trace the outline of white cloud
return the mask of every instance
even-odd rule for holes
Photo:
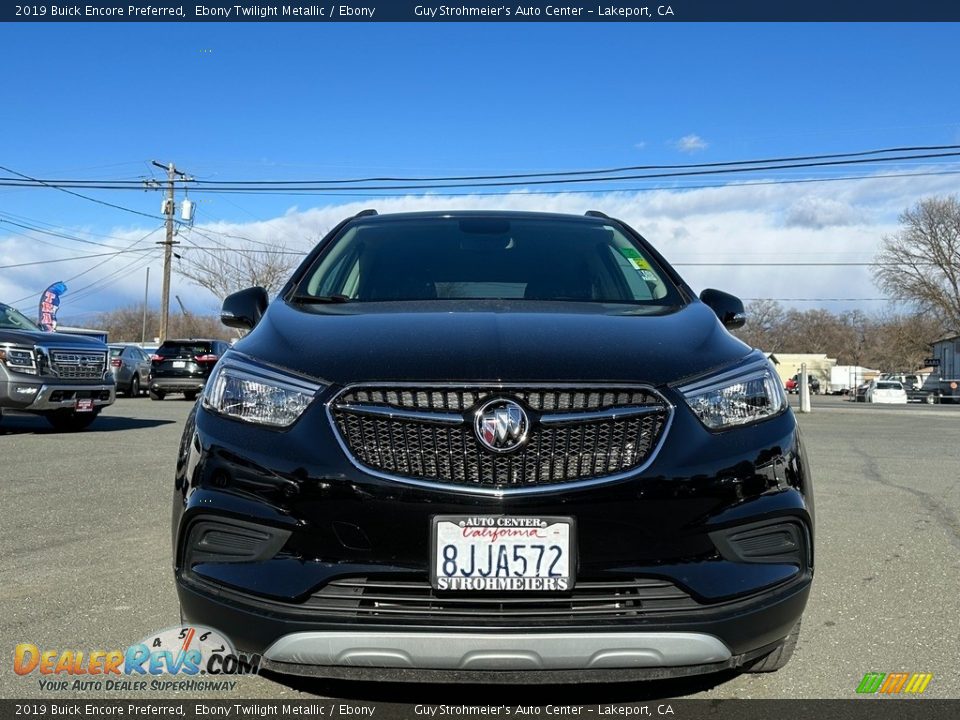
[[[878,175],[866,180],[801,184],[745,184],[711,188],[587,194],[561,193],[542,195],[525,192],[483,197],[406,196],[307,208],[291,208],[279,217],[250,222],[197,224],[197,230],[221,242],[242,242],[213,233],[240,236],[260,243],[283,243],[288,249],[306,251],[341,219],[372,205],[382,213],[442,209],[536,210],[580,214],[593,208],[628,222],[662,251],[696,290],[714,286],[748,298],[879,298],[867,267],[804,265],[813,262],[871,262],[882,236],[896,229],[898,214],[924,196],[956,192],[956,179],[950,176],[897,178]],[[0,302],[34,296],[19,306],[33,316],[40,291],[54,281],[90,271],[68,284],[71,290],[64,296],[61,317],[72,317],[143,301],[145,266],[131,255],[0,270]],[[0,234],[0,266],[108,250],[56,240],[62,248],[37,243],[38,238]],[[179,294],[190,312],[213,313],[219,304],[213,296],[174,274],[171,296]],[[143,236],[149,228],[125,228],[112,231],[110,243],[122,248]],[[158,305],[161,264],[155,251],[150,267],[150,304]],[[191,248],[190,240],[206,247],[212,240],[184,231],[176,251],[186,257],[201,251]],[[875,303],[825,304],[830,309],[858,307],[869,311],[883,306]],[[79,292],[82,287],[106,277],[98,292]],[[152,248],[158,233],[139,245]],[[756,266],[763,263],[788,263],[784,266]],[[81,235],[80,229],[65,234]],[[798,307],[817,307],[814,302]]]
[[[636,149],[641,150],[645,148],[647,144],[646,141],[640,141],[636,143],[635,142],[634,147]]]
[[[858,224],[864,220],[864,212],[848,203],[833,198],[813,197],[804,197],[792,204],[785,212],[784,223],[787,227],[806,227],[818,229],[834,226],[844,226]]]
[[[675,142],[674,147],[678,150],[685,153],[695,153],[703,150],[707,148],[708,144],[703,138],[696,134],[688,134]]]

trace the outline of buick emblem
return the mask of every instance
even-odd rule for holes
[[[497,452],[509,452],[518,448],[526,441],[529,427],[529,422],[526,414],[520,405],[510,400],[496,399],[486,403],[475,413],[475,432],[481,444],[488,449]]]

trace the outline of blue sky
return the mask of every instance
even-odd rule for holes
[[[198,178],[212,180],[281,179],[553,170],[653,163],[706,162],[920,144],[960,143],[960,98],[954,78],[960,29],[956,25],[888,24],[466,24],[116,24],[27,24],[1,28],[0,59],[7,71],[0,122],[0,164],[34,177],[120,179],[160,176],[149,160],[171,161]],[[765,192],[666,191],[633,199],[627,194],[566,197],[572,210],[593,206],[619,210],[673,259],[690,260],[704,253],[761,256],[782,241],[795,253],[870,258],[871,242],[894,226],[897,212],[925,194],[956,191],[957,179],[947,177],[773,188]],[[197,195],[199,226],[268,231],[272,222],[288,247],[307,242],[362,198]],[[111,245],[154,229],[154,221],[50,190],[0,188],[0,211],[86,237],[109,235]],[[875,297],[878,293],[861,274],[852,288],[849,273],[809,288],[764,288],[743,274],[733,291],[764,296]],[[0,274],[0,300],[15,299],[86,264]],[[119,279],[74,308],[88,313],[137,296],[136,282]],[[84,191],[101,199],[157,215],[160,198],[156,193]],[[0,221],[2,259],[8,261],[27,251],[65,257],[65,249],[32,246]],[[436,200],[447,207],[462,204],[498,207],[502,197]],[[568,207],[555,196],[538,196],[528,206]],[[402,209],[403,200],[371,203]],[[760,230],[745,238],[744,222]],[[926,169],[899,165],[901,173]],[[198,303],[213,305],[199,292]]]

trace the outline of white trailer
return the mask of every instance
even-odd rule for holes
[[[831,368],[829,383],[826,391],[830,394],[844,394],[853,393],[859,385],[879,375],[879,371],[860,366],[846,365],[837,365]]]

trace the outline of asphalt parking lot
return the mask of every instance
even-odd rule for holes
[[[817,526],[817,570],[798,651],[786,669],[771,675],[726,674],[692,680],[598,686],[530,687],[523,692],[529,704],[626,702],[661,697],[736,698],[850,698],[865,672],[926,672],[934,675],[924,697],[960,698],[960,675],[956,668],[960,647],[960,406],[872,406],[815,396],[813,413],[800,416],[816,484]],[[174,398],[163,402],[121,398],[85,433],[54,434],[40,418],[5,415],[0,430],[3,472],[0,487],[0,698],[50,697],[38,685],[37,674],[19,678],[10,667],[14,645],[27,641],[45,649],[109,650],[125,647],[179,621],[170,565],[169,510],[176,449],[190,403]],[[308,699],[318,696],[400,702],[486,701],[488,689],[343,683],[243,677],[231,697]],[[86,692],[83,697],[118,697],[116,693]]]

